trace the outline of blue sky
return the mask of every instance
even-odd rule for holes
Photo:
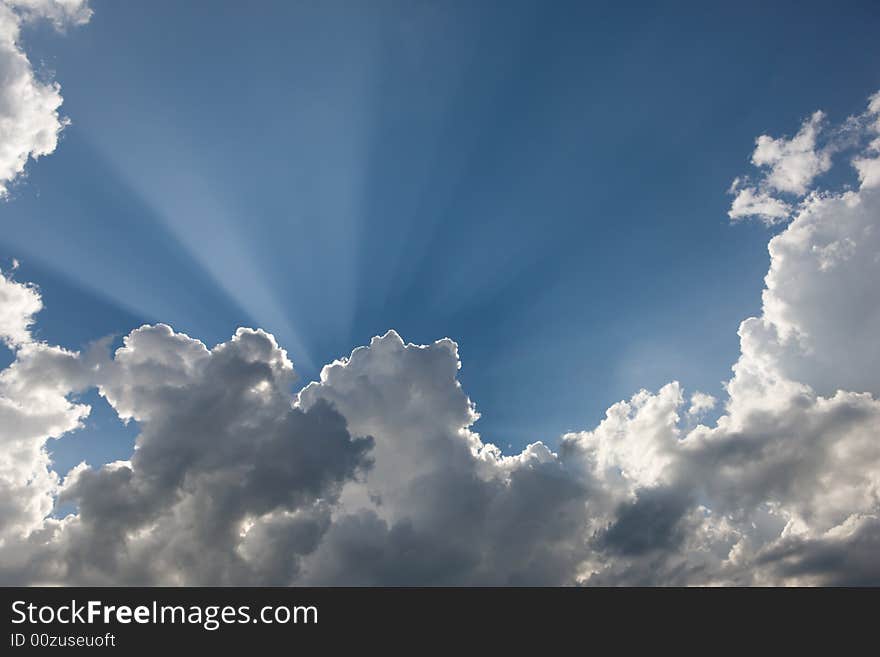
[[[484,416],[476,426],[486,440],[515,449],[540,438],[553,444],[562,431],[594,425],[611,402],[671,380],[717,395],[738,353],[737,322],[759,311],[768,229],[756,223],[732,226],[727,218],[729,182],[746,168],[756,134],[791,135],[812,108],[823,108],[835,122],[861,109],[868,94],[880,87],[877,4],[783,3],[694,4],[669,16],[653,3],[498,3],[449,2],[301,3],[95,2],[92,22],[59,39],[46,25],[27,27],[24,41],[32,63],[61,82],[69,126],[55,154],[32,164],[1,209],[0,267],[21,259],[19,278],[40,284],[45,306],[36,329],[40,338],[75,349],[102,335],[122,335],[143,322],[163,321],[213,346],[243,324],[268,329],[289,350],[304,382],[316,378],[320,367],[392,327],[417,344],[449,335],[461,346],[462,383]],[[86,429],[56,444],[59,472],[84,457],[95,463],[128,456],[134,427],[122,427],[95,393],[87,395],[96,407]]]

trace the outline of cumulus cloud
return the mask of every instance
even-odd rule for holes
[[[652,396],[641,393],[624,406],[625,414],[609,412],[609,418],[637,418],[632,409],[656,407],[649,446],[639,445],[650,431],[617,422],[613,444],[594,431],[565,437],[579,449],[595,452],[603,463],[616,465],[632,485],[637,505],[645,498],[655,523],[645,522],[642,531],[655,527],[656,539],[634,543],[651,547],[645,554],[617,554],[607,550],[605,559],[595,559],[589,583],[668,583],[829,584],[876,582],[880,569],[863,555],[874,545],[880,501],[880,422],[878,345],[880,294],[873,282],[878,280],[880,201],[877,188],[864,180],[858,189],[809,193],[786,228],[769,242],[770,263],[760,316],[745,320],[740,327],[741,352],[728,385],[725,412],[713,427],[699,426],[682,435],[671,416],[681,407],[681,396],[667,388]],[[873,120],[859,122],[869,134],[877,129]],[[663,540],[671,536],[677,539],[675,547]],[[871,145],[855,162],[870,155]],[[627,517],[621,513],[612,528]]]
[[[77,428],[89,411],[88,406],[71,402],[67,395],[84,385],[84,364],[78,354],[34,341],[29,330],[34,314],[41,308],[41,300],[35,288],[14,281],[0,273],[0,338],[15,351],[15,361],[0,374],[0,497],[0,549],[38,529],[52,509],[59,476],[52,470],[45,444],[48,439],[58,437]]]
[[[62,30],[71,25],[83,25],[90,20],[93,12],[89,6],[88,0],[3,0],[6,5],[17,11],[22,18],[27,21],[34,21],[44,19],[49,20],[57,30]]]
[[[828,171],[832,165],[829,150],[817,148],[817,139],[825,118],[824,112],[817,111],[803,123],[798,133],[792,139],[780,138],[773,138],[767,135],[762,135],[756,139],[756,146],[752,156],[752,161],[757,167],[767,167],[765,181],[768,187],[777,191],[803,195],[817,176]]]
[[[69,122],[58,113],[63,101],[58,83],[38,79],[28,58],[20,44],[20,32],[23,23],[44,19],[50,21],[59,31],[70,25],[82,25],[90,19],[91,11],[86,0],[1,0],[0,5],[0,197],[7,197],[10,183],[23,173],[28,159],[36,159],[54,152],[62,130]]]
[[[0,340],[9,346],[14,347],[31,341],[30,328],[33,323],[35,314],[41,310],[42,306],[41,298],[37,290],[32,286],[18,283],[4,275],[0,269],[0,307],[3,311],[0,315]]]
[[[759,190],[752,186],[741,186],[741,181],[737,178],[731,187],[730,192],[736,195],[727,216],[736,220],[752,217],[759,217],[765,224],[770,225],[778,223],[789,218],[792,212],[792,208],[790,204],[772,196],[768,192]]]
[[[756,184],[747,178],[736,178],[728,191],[735,196],[728,214],[733,221],[755,216],[769,226],[790,218],[794,210],[790,202],[779,198],[778,193],[799,197],[805,194],[816,177],[831,169],[831,157],[834,147],[831,143],[819,147],[818,138],[826,119],[824,112],[816,111],[812,116],[805,120],[797,134],[791,138],[762,135],[757,138],[751,161],[760,170],[761,176]]]
[[[871,188],[880,187],[880,91],[870,98],[867,111],[864,116],[868,124],[866,132],[872,133],[873,139],[865,150],[865,154],[854,159],[853,164],[858,173],[862,188]]]
[[[829,130],[825,113],[817,110],[804,122],[796,135],[791,138],[762,135],[757,138],[751,161],[759,171],[757,181],[748,176],[735,178],[728,192],[735,196],[728,214],[733,221],[754,217],[769,225],[780,223],[792,217],[797,209],[797,202],[813,191],[812,185],[818,177],[832,169],[832,156],[854,148],[863,150],[852,161],[863,187],[880,185],[880,112],[880,93],[870,96],[866,111],[850,117],[839,126]],[[874,139],[864,147],[865,137],[870,138]]]
[[[359,584],[511,584],[564,583],[579,557],[589,525],[584,506],[591,482],[570,476],[561,460],[540,442],[515,457],[504,457],[494,446],[484,444],[471,427],[478,415],[456,379],[459,363],[456,344],[447,338],[423,347],[406,343],[393,331],[324,369],[318,382],[307,386],[299,395],[299,405],[307,409],[324,400],[344,414],[354,432],[375,436],[374,467],[363,482],[348,482],[339,511],[319,550],[305,561],[304,581],[316,584],[341,584],[352,581]]]
[[[137,421],[141,429],[131,460],[94,469],[83,466],[66,476],[59,500],[76,502],[80,512],[66,527],[58,544],[69,579],[74,581],[220,583],[259,581],[270,562],[260,558],[267,542],[289,549],[309,547],[308,534],[321,525],[327,505],[333,504],[341,483],[369,469],[370,437],[351,437],[344,418],[327,403],[318,403],[306,410],[292,407],[290,389],[294,369],[284,352],[267,333],[240,328],[231,340],[212,349],[163,325],[141,327],[128,336],[114,357],[99,363],[94,374],[101,393],[123,418]],[[297,568],[295,550],[266,583],[291,581]]]
[[[0,284],[0,332],[16,358],[0,376],[0,438],[3,442],[0,577],[4,583],[109,584],[586,584],[871,584],[880,581],[876,552],[880,542],[880,356],[878,348],[880,188],[864,175],[858,187],[835,191],[806,190],[783,230],[772,239],[761,313],[740,325],[741,351],[722,401],[672,382],[655,391],[642,390],[610,407],[597,427],[564,435],[554,449],[537,441],[518,454],[507,456],[473,430],[479,413],[458,382],[459,347],[449,338],[414,346],[392,330],[323,369],[319,379],[293,394],[294,368],[283,349],[265,332],[242,328],[228,341],[212,348],[163,324],[133,330],[113,354],[99,345],[81,354],[36,342],[29,328],[41,305],[38,290],[5,277]],[[124,421],[137,422],[140,432],[130,460],[79,467],[61,478],[52,471],[44,444],[77,427],[89,409],[76,401],[77,391],[95,386]],[[864,148],[851,159],[857,175],[873,157],[880,103],[875,95],[857,125]],[[812,139],[806,124],[794,138],[772,146],[781,156],[761,161],[792,189],[794,164],[781,162]],[[49,516],[54,504],[74,504],[77,511],[60,520]],[[724,405],[717,421],[700,424],[717,403]]]
[[[691,395],[691,402],[687,413],[691,416],[699,417],[715,407],[717,400],[714,396],[697,391]]]

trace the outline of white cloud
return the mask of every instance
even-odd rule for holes
[[[47,18],[58,29],[87,22],[92,14],[85,0],[3,0],[0,4],[0,196],[7,196],[10,184],[22,173],[29,158],[35,159],[52,153],[57,146],[59,134],[69,121],[58,113],[63,101],[58,83],[41,81],[35,76],[32,65],[19,43],[21,22]]]
[[[593,522],[585,506],[592,484],[589,472],[582,478],[569,476],[561,460],[538,442],[519,455],[506,458],[492,445],[485,445],[471,427],[478,415],[457,380],[459,364],[456,344],[447,338],[425,346],[406,344],[395,332],[391,332],[354,351],[349,358],[324,368],[319,382],[307,386],[300,394],[300,404],[307,409],[324,399],[340,411],[353,432],[374,436],[373,466],[362,481],[347,482],[335,517],[318,549],[303,561],[303,582],[314,584],[416,584],[503,584],[566,583],[582,557]],[[591,505],[610,507],[599,490]]]
[[[44,445],[49,438],[58,437],[78,427],[89,411],[89,406],[69,402],[68,395],[83,384],[83,366],[77,354],[33,341],[28,328],[41,307],[40,296],[34,288],[11,280],[0,273],[0,338],[15,349],[15,362],[0,372],[0,501],[0,547],[39,528],[52,508],[58,478],[52,468]]]
[[[878,154],[873,157],[858,158],[853,162],[858,172],[861,185],[863,188],[874,187],[880,187],[880,139],[873,144],[873,152]]]
[[[13,9],[26,21],[34,21],[44,19],[50,21],[56,29],[61,30],[70,25],[82,25],[88,23],[93,13],[87,0],[3,0],[3,4]]]
[[[805,194],[809,186],[817,176],[828,171],[831,166],[831,156],[829,150],[817,148],[817,138],[822,128],[825,117],[823,112],[817,111],[803,123],[798,133],[792,139],[780,138],[773,138],[767,135],[762,135],[756,139],[756,147],[752,156],[752,161],[756,166],[768,168],[765,181],[768,187],[777,191],[801,195]]]
[[[698,417],[713,409],[718,401],[714,396],[697,391],[691,395],[691,403],[687,412],[688,415]]]
[[[785,231],[770,240],[771,262],[763,295],[763,315],[740,326],[744,357],[755,367],[771,368],[786,378],[807,384],[824,394],[833,394],[838,388],[880,394],[880,347],[876,338],[880,333],[880,299],[875,281],[880,280],[880,225],[880,189],[864,188],[858,191],[811,196]]]
[[[880,130],[880,92],[871,96],[864,112],[847,118],[841,125],[833,129],[826,129],[826,118],[823,112],[817,111],[803,123],[798,133],[792,138],[775,138],[765,135],[758,137],[751,161],[760,171],[760,176],[755,183],[747,177],[735,179],[728,192],[735,196],[728,214],[733,221],[755,216],[769,226],[792,218],[796,209],[790,201],[779,197],[780,193],[789,197],[806,197],[817,177],[831,169],[833,154],[839,154],[843,151],[862,148],[862,152],[852,159],[852,163],[857,171],[862,188],[880,186],[880,138],[876,137]],[[823,132],[828,133],[820,145],[819,138]],[[874,139],[863,148],[864,138]]]
[[[864,155],[854,159],[853,164],[857,170],[862,188],[880,187],[880,137],[875,137],[868,146]],[[880,134],[880,91],[871,97],[866,114],[869,124],[867,129],[876,134]]]
[[[746,187],[738,188],[736,181],[730,190],[736,194],[728,214],[731,219],[737,220],[749,217],[758,217],[767,225],[776,224],[789,218],[792,212],[791,205],[779,199],[775,198],[765,191],[761,191],[753,187]]]
[[[19,283],[7,277],[0,270],[0,341],[12,347],[31,341],[30,328],[33,323],[35,314],[41,310],[42,306],[41,298],[37,290],[32,286]],[[18,268],[13,264],[13,270]]]

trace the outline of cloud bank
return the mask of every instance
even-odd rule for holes
[[[58,113],[63,101],[58,83],[38,79],[29,60],[20,43],[21,26],[25,23],[46,19],[59,31],[89,22],[92,13],[86,0],[1,0],[0,5],[0,197],[7,197],[10,186],[24,171],[28,160],[51,154],[55,150],[60,133],[69,121]]]
[[[81,353],[36,341],[30,329],[42,304],[38,289],[0,274],[0,338],[14,353],[14,362],[0,373],[0,582],[6,584],[545,585],[880,584],[880,348],[880,174],[880,96],[874,95],[864,113],[848,121],[846,131],[860,146],[849,160],[859,185],[836,192],[811,187],[831,165],[831,149],[817,146],[825,115],[814,113],[792,139],[760,137],[752,159],[762,178],[750,187],[739,181],[730,216],[791,221],[768,243],[771,261],[759,315],[740,324],[741,351],[721,401],[671,382],[656,391],[642,390],[611,407],[596,428],[564,435],[554,450],[538,441],[516,455],[505,455],[472,429],[479,413],[458,382],[459,348],[448,337],[427,345],[408,344],[393,330],[323,368],[319,379],[294,394],[295,368],[271,334],[242,328],[229,340],[212,348],[163,324],[134,329],[113,354],[101,342]],[[78,466],[62,477],[53,470],[45,444],[79,427],[89,411],[77,395],[95,387],[124,421],[136,421],[141,432],[127,462]],[[752,198],[781,203],[741,214]],[[719,402],[722,416],[709,426],[698,422]],[[61,519],[51,513],[62,504],[77,509]]]

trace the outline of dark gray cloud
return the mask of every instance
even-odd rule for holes
[[[344,418],[324,401],[306,410],[292,407],[289,387],[294,373],[286,355],[266,333],[241,329],[232,340],[209,351],[198,342],[161,325],[141,328],[129,335],[115,357],[99,365],[100,392],[118,409],[139,422],[141,430],[130,462],[111,464],[98,469],[78,468],[66,479],[58,501],[78,504],[76,520],[64,531],[59,553],[70,581],[180,582],[205,584],[234,583],[259,579],[271,560],[279,570],[267,574],[274,581],[287,581],[296,573],[296,561],[265,553],[268,547],[309,551],[326,525],[326,512],[319,509],[335,500],[343,482],[369,469],[372,438],[350,436]],[[243,527],[253,519],[266,517],[259,540],[250,541],[250,552],[239,552]],[[130,570],[133,555],[149,554],[150,568]]]
[[[475,473],[450,475],[440,472],[421,476],[406,486],[415,503],[405,511],[392,514],[398,519],[389,521],[379,517],[374,509],[341,515],[324,539],[320,550],[308,559],[308,583],[326,585],[358,584],[431,585],[550,585],[570,583],[572,574],[587,548],[583,528],[587,490],[565,475],[556,462],[527,466],[512,473],[508,481],[483,479]]]
[[[880,520],[876,517],[855,519],[847,529],[834,535],[814,539],[798,537],[787,538],[760,554],[756,561],[759,566],[770,570],[777,580],[792,581],[807,585],[844,586],[880,586]]]
[[[643,555],[652,551],[666,552],[678,549],[684,540],[686,528],[682,525],[685,514],[693,505],[687,493],[671,487],[662,487],[654,489],[643,489],[638,492],[635,501],[623,504],[618,508],[614,522],[599,535],[598,544],[610,552],[625,555]]]

